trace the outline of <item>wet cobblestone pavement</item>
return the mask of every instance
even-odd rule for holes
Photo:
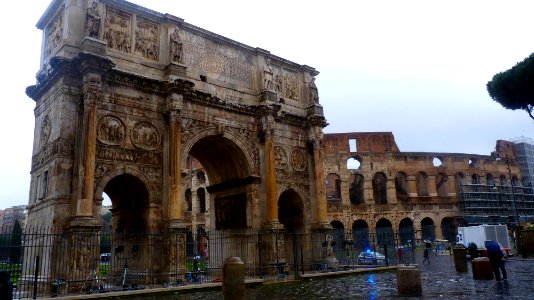
[[[506,264],[508,275],[508,281],[497,282],[493,280],[473,280],[470,261],[468,264],[469,269],[467,273],[460,273],[456,272],[452,255],[440,256],[432,255],[430,264],[422,264],[422,252],[415,257],[421,271],[423,297],[401,297],[397,295],[396,271],[392,271],[365,273],[344,276],[265,285],[254,288],[247,287],[246,294],[246,299],[397,299],[492,299],[534,299],[534,258],[525,259],[518,257],[511,257]],[[222,292],[197,292],[185,294],[176,294],[167,298],[157,297],[152,299],[222,299]]]

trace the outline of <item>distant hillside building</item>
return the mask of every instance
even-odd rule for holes
[[[26,205],[19,205],[17,206],[13,206],[4,210],[0,210],[0,220],[3,222],[1,223],[3,227],[10,227],[14,225],[16,220],[18,220],[22,227],[23,226],[24,226],[26,222]]]

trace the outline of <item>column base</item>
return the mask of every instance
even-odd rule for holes
[[[284,229],[284,225],[282,224],[277,220],[272,220],[264,223],[262,227],[263,230],[280,230]]]
[[[329,230],[333,230],[333,227],[328,220],[323,220],[313,225],[313,231],[320,231]]]
[[[182,230],[184,231],[188,229],[188,226],[189,224],[181,220],[171,220],[173,221],[169,221],[169,229],[176,230]]]
[[[99,227],[94,221],[92,216],[78,216],[71,220],[69,227]]]

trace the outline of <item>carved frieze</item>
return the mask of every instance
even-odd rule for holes
[[[274,153],[275,167],[278,169],[286,169],[287,167],[288,162],[287,155],[285,151],[282,147],[278,146],[275,146],[274,149]]]
[[[109,145],[121,145],[124,139],[125,133],[125,127],[121,120],[117,117],[110,115],[106,115],[100,119],[98,124],[97,131],[97,138],[99,142]]]
[[[137,23],[137,27],[135,31],[135,53],[140,53],[144,57],[148,59],[155,60],[159,60],[160,45],[159,44],[160,29],[158,24],[142,19],[138,19]]]
[[[134,146],[140,149],[147,150],[153,150],[157,149],[160,143],[161,139],[160,134],[157,129],[153,124],[144,121],[136,123],[132,129],[131,136],[131,140]]]
[[[97,148],[96,159],[103,160],[119,162],[125,162],[143,164],[162,164],[162,157],[161,153],[151,151],[135,150],[122,148],[100,144],[97,144]]]
[[[59,138],[55,140],[44,145],[38,153],[32,157],[32,169],[39,167],[43,163],[51,159],[56,156],[62,156],[73,157],[74,150],[73,149],[73,141],[69,139]]]
[[[56,18],[47,26],[46,31],[46,56],[50,55],[53,50],[62,42],[63,34],[63,9],[58,14]]]
[[[292,184],[299,184],[303,186],[305,186],[309,185],[309,179],[306,172],[299,172],[289,171],[286,169],[277,169],[276,175],[277,179],[277,181],[282,182],[289,182]],[[307,189],[302,189],[305,190]]]
[[[290,163],[292,168],[296,171],[303,171],[306,169],[307,163],[307,158],[305,152],[300,149],[294,149],[291,154],[291,159]]]
[[[106,15],[104,27],[104,34],[103,38],[107,43],[108,48],[117,50],[122,52],[129,53],[131,52],[131,35],[130,37],[131,29],[131,15],[115,10],[107,8]]]
[[[46,115],[43,119],[42,124],[41,122],[40,137],[40,143],[41,145],[45,145],[47,143],[50,136],[51,130],[51,124],[50,120],[49,115]]]
[[[194,136],[198,135],[199,133],[208,131],[212,131],[216,130],[216,125],[212,123],[211,124],[209,123],[193,119],[189,119],[183,118],[182,121],[182,143],[186,144],[187,140],[188,140]]]

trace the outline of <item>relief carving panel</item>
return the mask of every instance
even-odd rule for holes
[[[284,70],[284,75],[283,73],[282,80],[284,93],[284,97],[295,100],[299,101],[298,92],[298,88],[297,75],[295,72],[288,70]]]
[[[291,154],[291,166],[294,170],[299,171],[303,171],[306,169],[307,163],[307,159],[306,155],[302,150],[298,149],[294,149]]]
[[[59,138],[55,140],[44,145],[38,153],[32,157],[32,169],[34,169],[55,156],[62,156],[73,157],[74,153],[73,146],[73,140],[68,139]]]
[[[140,53],[144,58],[155,60],[159,60],[159,54],[160,50],[159,43],[160,30],[158,24],[146,20],[140,19],[137,22],[137,26],[136,30],[135,35],[136,40],[135,53]]]
[[[162,164],[162,154],[151,151],[134,150],[99,144],[98,143],[97,148],[96,158],[100,160],[105,160],[109,161],[122,162],[136,163],[143,164]]]
[[[47,143],[50,136],[51,130],[51,124],[50,120],[49,115],[46,115],[43,119],[41,126],[40,135],[40,143],[41,145],[45,145]]]
[[[285,151],[282,147],[278,146],[275,146],[274,149],[274,153],[275,167],[278,169],[283,169],[287,168],[288,158],[287,160],[287,155]]]
[[[46,37],[47,35],[46,42],[47,40],[46,47],[46,56],[50,55],[53,50],[62,42],[63,32],[63,9],[58,14],[54,21],[49,24],[46,29]]]
[[[140,122],[135,124],[132,130],[131,136],[131,140],[134,146],[141,149],[146,150],[153,150],[157,149],[160,143],[161,138],[159,133],[157,129],[153,124],[146,122]]]
[[[97,131],[97,138],[99,142],[110,145],[121,145],[123,141],[125,134],[125,127],[119,118],[114,116],[108,115],[101,118],[98,124]]]
[[[131,30],[131,16],[125,13],[121,12],[111,9],[107,9],[104,27],[104,39],[107,43],[108,48],[114,49],[122,52],[129,53],[131,52],[131,38],[130,34]]]

